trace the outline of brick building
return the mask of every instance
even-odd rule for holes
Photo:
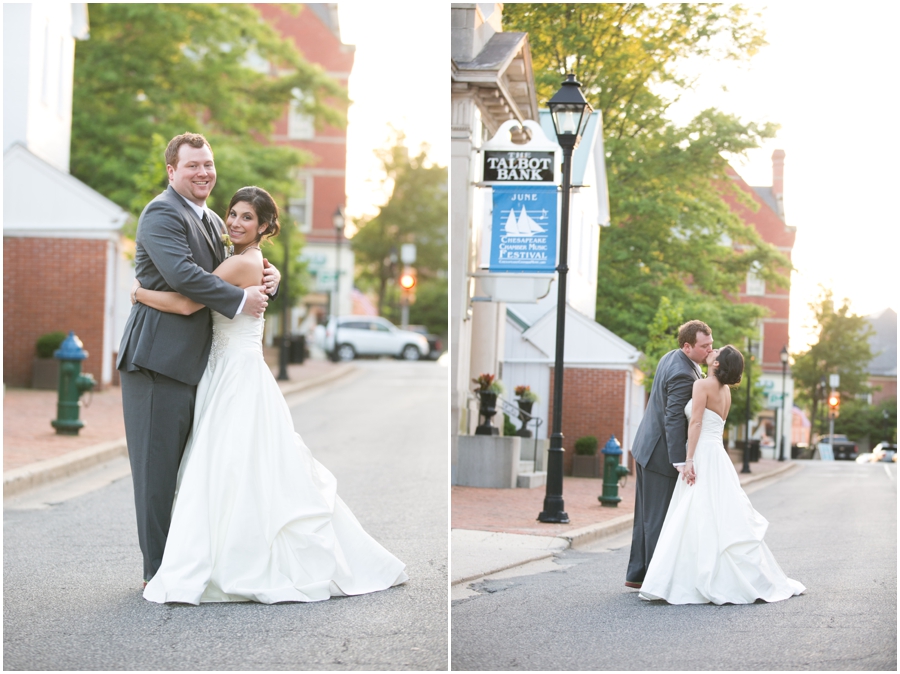
[[[753,381],[762,384],[766,394],[765,408],[755,424],[751,424],[751,437],[780,438],[781,421],[776,418],[781,406],[783,370],[780,356],[783,348],[789,348],[790,285],[783,289],[768,287],[764,280],[751,271],[737,296],[739,302],[756,304],[767,308],[770,314],[761,320],[759,328],[761,343],[754,343]],[[753,227],[764,241],[772,245],[790,260],[797,229],[786,224],[783,205],[785,152],[779,149],[773,152],[772,186],[750,186],[729,166],[728,175],[730,179],[757,204],[758,209],[754,212],[729,195],[725,198],[734,212],[747,224]],[[789,412],[793,407],[793,383],[789,366],[786,381],[786,399],[784,409]],[[762,449],[773,459],[777,449],[777,445],[769,449]]]
[[[74,331],[90,355],[83,365],[102,385],[113,382],[117,322],[122,311],[120,277],[128,275],[122,255],[119,233],[129,214],[69,174],[74,40],[88,38],[87,9],[85,4],[60,5],[8,4],[4,6],[4,64],[4,137],[3,176],[4,344],[4,383],[11,386],[30,386],[37,338],[49,332]]]
[[[312,292],[302,300],[305,307],[294,311],[292,329],[296,332],[298,320],[311,313],[323,316],[331,313],[352,314],[351,294],[353,283],[354,257],[347,239],[334,228],[333,215],[344,206],[346,199],[346,170],[347,130],[327,126],[317,130],[311,117],[303,113],[298,104],[303,100],[304,92],[294,90],[295,101],[277,124],[273,137],[274,143],[300,149],[314,156],[314,161],[300,170],[297,176],[297,189],[285,206],[304,235],[306,243],[302,254],[315,281]],[[283,38],[291,40],[306,60],[321,67],[326,73],[346,89],[354,61],[356,47],[342,43],[336,3],[308,3],[295,15],[276,4],[260,4],[254,5]],[[339,286],[339,298],[334,299],[335,286]],[[341,277],[336,284],[336,269]]]

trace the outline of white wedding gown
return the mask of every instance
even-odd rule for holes
[[[143,591],[148,601],[198,604],[202,602],[256,601],[261,603],[322,601],[334,596],[355,595],[378,591],[406,581],[405,565],[367,534],[337,494],[335,477],[315,459],[293,427],[290,411],[261,353],[263,320],[240,314],[231,320],[213,311],[213,341],[207,368],[198,386],[192,430],[179,471],[171,523],[161,567]]]
[[[779,601],[804,592],[806,588],[800,583],[787,577],[776,561],[763,539],[768,526],[767,520],[754,509],[742,488],[734,466],[723,445],[724,420],[711,410],[704,409],[701,433],[693,458],[697,477],[694,485],[690,486],[679,476],[654,553],[641,587],[640,597],[649,600],[663,599],[672,604],[726,603],[748,604],[760,599],[770,602]],[[691,400],[685,408],[685,413],[690,420],[692,404]]]

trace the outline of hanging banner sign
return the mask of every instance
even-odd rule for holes
[[[484,182],[523,182],[554,182],[554,151],[484,150],[483,178]]]
[[[556,264],[557,218],[557,185],[523,185],[493,185],[493,198],[490,262],[490,272],[521,272],[554,273]]]

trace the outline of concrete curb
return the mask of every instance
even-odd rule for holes
[[[558,552],[570,548],[575,549],[615,535],[633,528],[634,514],[627,514],[605,522],[586,526],[555,537],[564,543],[561,548],[540,553],[536,553],[530,558],[525,560],[497,566],[481,573],[457,580],[452,580],[451,585],[457,585],[470,582],[489,575],[553,556]],[[781,476],[791,470],[797,470],[802,466],[796,462],[790,461],[772,471],[757,475],[752,474],[740,480],[742,486]]]
[[[61,456],[39,461],[4,472],[3,477],[3,499],[11,497],[50,482],[71,476],[102,463],[123,456],[128,457],[126,438],[119,439],[72,451]],[[288,395],[340,380],[358,369],[352,364],[340,364],[331,371],[305,381],[288,383],[280,386],[283,395]]]
[[[3,495],[5,499],[46,483],[67,477],[120,456],[127,456],[127,445],[124,438],[73,451],[58,457],[39,461],[3,473]]]

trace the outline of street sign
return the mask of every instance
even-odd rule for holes
[[[491,272],[525,272],[552,273],[556,267],[557,213],[557,185],[494,185],[490,261],[489,268]]]
[[[829,386],[832,388],[836,388],[840,386],[840,374],[829,374]]]
[[[401,256],[401,262],[406,265],[411,265],[415,263],[416,259],[416,245],[411,243],[401,244],[400,258]]]

